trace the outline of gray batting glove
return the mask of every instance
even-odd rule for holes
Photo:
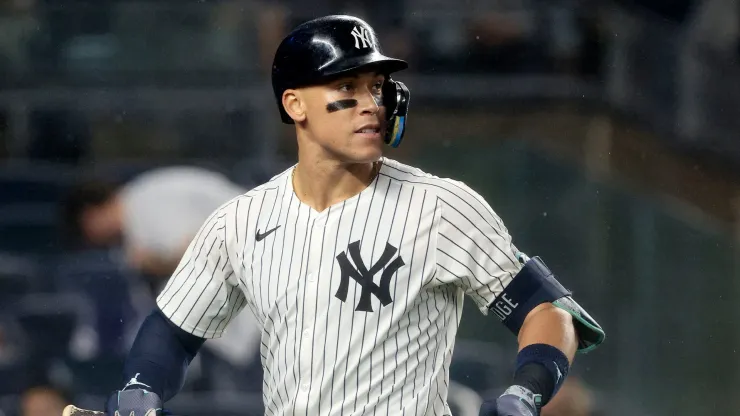
[[[109,399],[106,406],[106,414],[112,416],[157,416],[161,414],[162,410],[162,402],[157,394],[143,389],[132,389],[115,392]]]
[[[514,385],[510,387],[500,396],[494,402],[490,401],[485,401],[481,407],[479,415],[482,416],[538,416],[541,405],[541,395],[535,394],[528,389],[518,385]]]

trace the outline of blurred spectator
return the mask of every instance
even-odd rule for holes
[[[26,390],[21,396],[20,403],[21,416],[60,416],[66,405],[72,402],[71,397],[63,390],[50,385],[39,385]]]
[[[569,376],[559,391],[547,405],[542,408],[541,416],[594,416],[596,413],[594,402],[590,391],[580,379],[574,376]]]
[[[103,182],[92,181],[81,185],[72,191],[64,203],[63,212],[69,231],[80,248],[123,246],[127,265],[141,273],[148,281],[150,290],[148,294],[132,293],[133,303],[139,306],[139,315],[141,319],[152,310],[154,299],[174,271],[188,246],[206,220],[218,207],[248,190],[219,173],[196,167],[169,167],[156,169],[140,174],[121,186],[116,186]],[[250,312],[246,310],[240,313],[223,337],[206,342],[206,346],[222,359],[235,366],[244,367],[251,365],[258,353],[259,339],[259,330]]]
[[[119,187],[108,183],[92,181],[75,188],[65,202],[64,215],[69,230],[82,246],[104,247],[122,244],[129,265],[153,278],[166,278],[173,272],[189,243],[205,220],[218,206],[247,190],[217,172],[193,167],[172,167],[157,169],[144,173]]]

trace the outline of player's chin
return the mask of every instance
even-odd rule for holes
[[[382,151],[378,150],[360,149],[353,149],[347,152],[343,152],[342,157],[344,163],[353,164],[359,164],[370,163],[378,161],[382,156]]]
[[[353,137],[353,139],[350,144],[350,149],[351,158],[356,160],[358,162],[372,162],[377,160],[382,156],[384,148],[384,143],[382,139],[367,139],[362,137],[358,139]]]
[[[363,163],[374,162],[380,159],[383,155],[383,146],[377,146],[373,145],[371,146],[357,146],[352,149],[352,158],[358,163]]]

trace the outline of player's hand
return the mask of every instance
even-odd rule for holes
[[[133,389],[115,392],[108,400],[106,406],[106,415],[111,416],[158,416],[162,415],[162,402],[157,394],[143,389]]]
[[[486,401],[482,404],[479,415],[482,416],[539,416],[540,403],[540,396],[534,394],[529,390],[520,386],[515,385],[510,387],[500,396],[494,401]]]

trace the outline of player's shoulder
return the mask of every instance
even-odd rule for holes
[[[293,165],[288,168],[281,171],[273,176],[267,181],[252,188],[243,195],[244,198],[251,198],[264,196],[265,193],[274,192],[285,187],[295,165]]]
[[[253,206],[257,206],[260,204],[249,204],[253,200],[263,201],[266,193],[275,192],[285,185],[290,173],[290,169],[286,169],[263,183],[253,187],[242,194],[236,196],[222,204],[219,210],[223,213],[248,210]]]
[[[384,174],[392,179],[414,187],[422,188],[443,199],[460,198],[466,200],[470,199],[478,201],[483,201],[484,199],[479,193],[463,181],[450,177],[440,176],[436,174],[408,164],[389,158],[384,158]]]

